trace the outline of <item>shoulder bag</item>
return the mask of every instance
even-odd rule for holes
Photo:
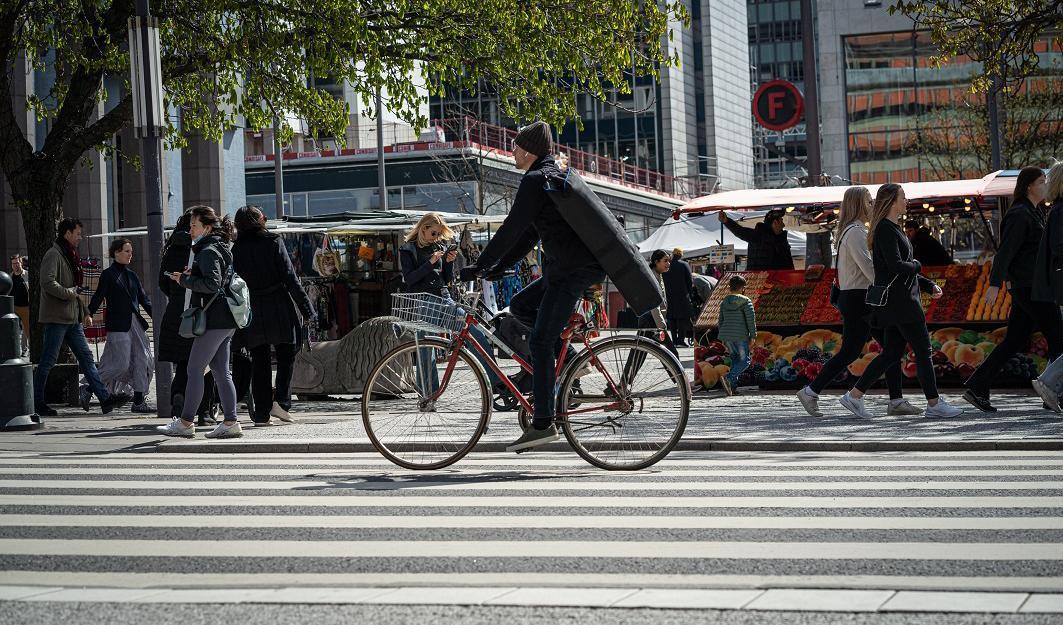
[[[872,285],[868,287],[865,297],[865,303],[870,306],[878,307],[882,307],[886,305],[888,301],[888,292],[898,274],[885,286]]]

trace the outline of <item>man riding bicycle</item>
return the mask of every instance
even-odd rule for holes
[[[507,451],[519,451],[556,441],[560,437],[553,422],[555,414],[555,365],[561,342],[559,338],[575,306],[587,288],[604,280],[607,274],[582,238],[562,215],[546,190],[549,178],[559,178],[563,175],[551,154],[553,146],[550,128],[545,122],[537,121],[521,130],[515,139],[514,156],[517,167],[525,171],[508,215],[474,265],[461,270],[461,280],[470,280],[497,267],[507,268],[530,252],[538,241],[542,241],[543,263],[542,277],[529,284],[512,298],[509,309],[512,315],[531,329],[529,344],[533,374],[534,413],[531,427],[517,440],[507,447]],[[614,237],[612,233],[602,231],[602,236]]]

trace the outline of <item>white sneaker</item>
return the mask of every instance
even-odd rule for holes
[[[913,405],[906,399],[889,400],[890,402],[887,411],[887,415],[895,416],[908,415],[920,415],[924,411]]]
[[[818,406],[818,394],[814,393],[808,386],[806,386],[798,391],[796,395],[804,408],[809,415],[815,417],[822,417],[823,415]]]
[[[290,414],[290,413],[281,407],[278,402],[274,401],[270,412],[270,416],[278,419],[286,423],[293,423],[294,419]]]
[[[234,422],[231,426],[224,422],[218,424],[216,428],[210,432],[206,434],[206,438],[215,438],[219,439],[228,438],[237,438],[242,437],[243,433],[239,422]]]
[[[169,424],[162,426],[157,426],[156,431],[167,436],[189,438],[195,438],[195,429],[194,425],[185,425],[183,421],[179,418],[174,418]]]
[[[1051,388],[1039,379],[1032,380],[1032,385],[1035,391],[1042,399],[1045,404],[1052,410],[1057,413],[1062,413],[1059,401],[1059,395]]]
[[[853,398],[847,392],[840,397],[839,402],[841,405],[854,415],[861,418],[871,418],[874,416],[865,409],[863,398]]]
[[[949,403],[943,397],[939,397],[937,403],[933,406],[928,406],[923,416],[933,418],[951,418],[956,417],[962,414],[963,410]]]

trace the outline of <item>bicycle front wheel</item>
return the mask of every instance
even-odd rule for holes
[[[425,338],[400,345],[385,355],[370,372],[362,397],[362,414],[364,427],[372,444],[384,456],[397,465],[414,470],[438,469],[454,463],[471,451],[484,432],[490,417],[491,397],[482,368],[466,349],[457,352],[453,369],[447,374],[452,348],[448,342],[437,338]]]
[[[650,338],[619,337],[601,340],[579,355],[566,370],[559,390],[558,407],[562,429],[569,443],[580,456],[593,465],[608,470],[636,470],[651,466],[666,456],[682,437],[688,419],[690,388],[682,367],[669,352]]]

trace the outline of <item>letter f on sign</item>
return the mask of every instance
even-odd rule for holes
[[[785,94],[778,91],[768,93],[768,119],[775,120],[777,111],[783,108],[783,100]]]

